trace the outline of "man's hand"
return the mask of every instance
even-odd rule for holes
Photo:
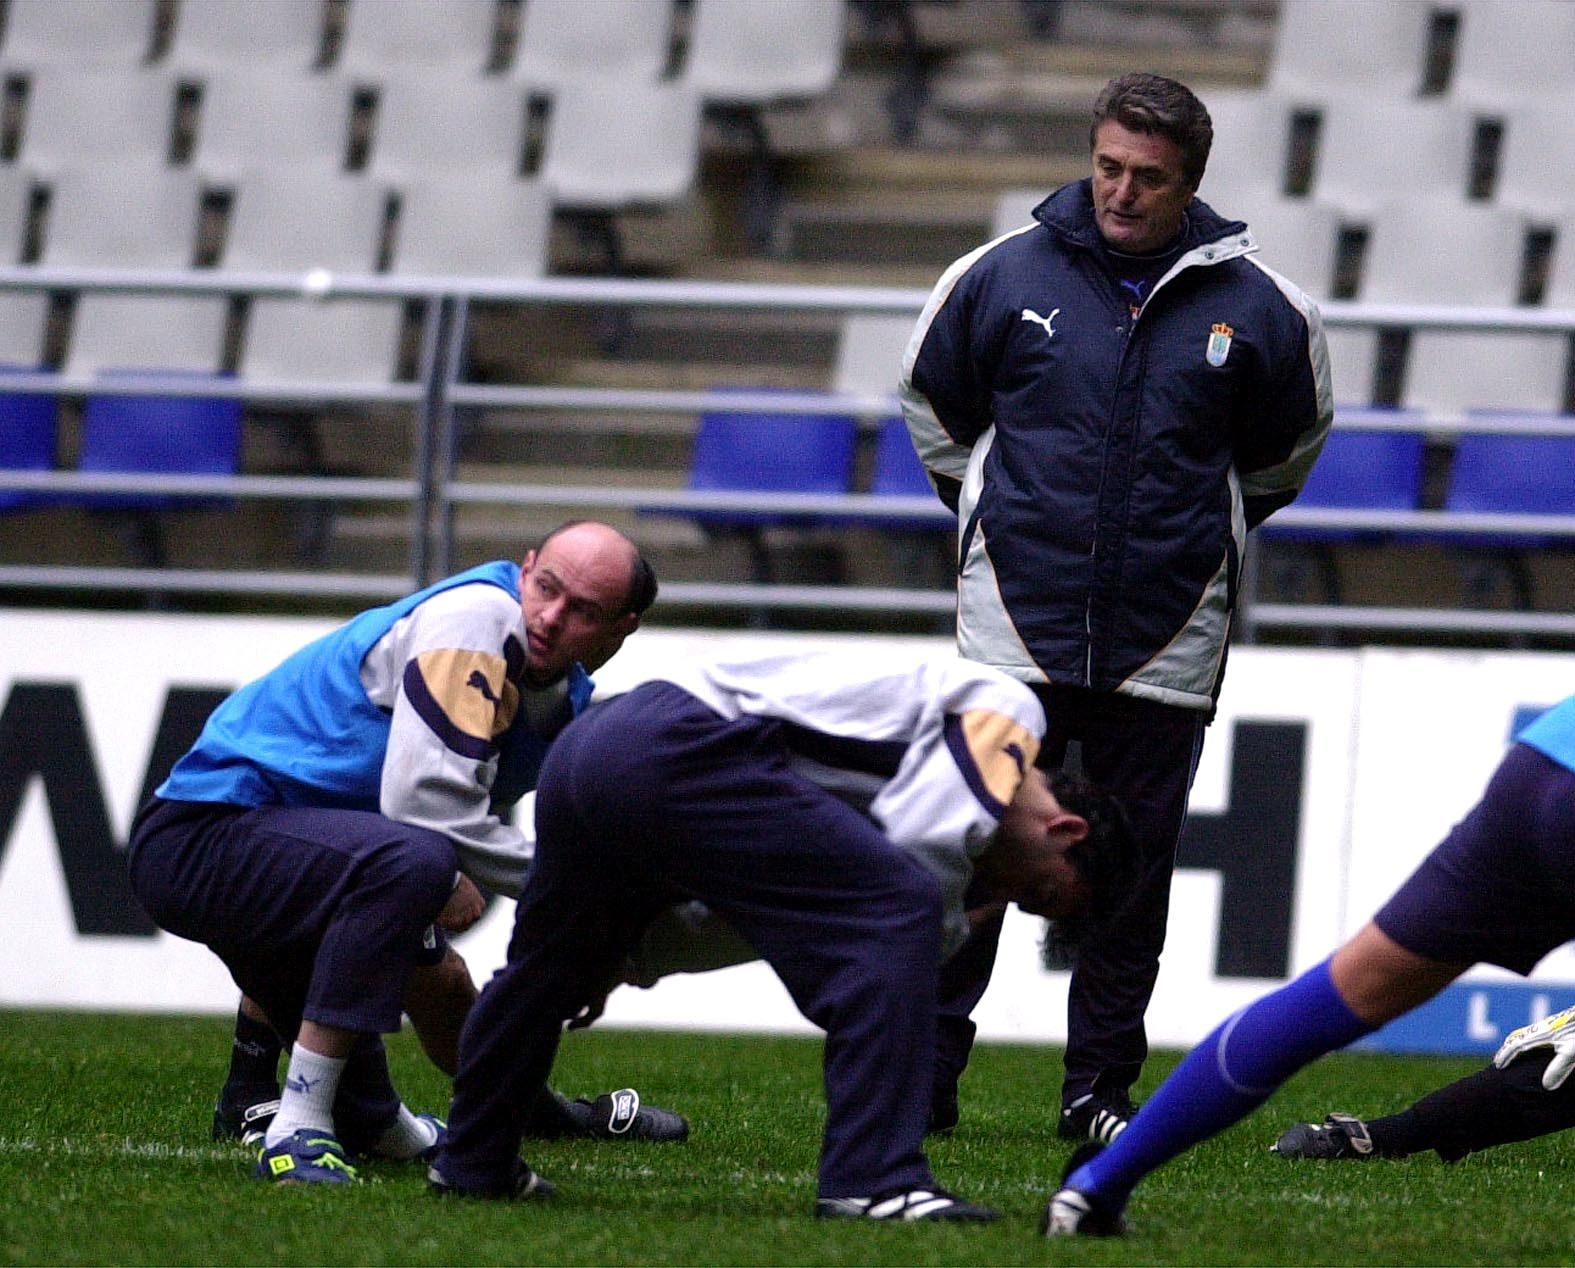
[[[1575,1066],[1575,1006],[1547,1017],[1536,1023],[1516,1029],[1507,1036],[1494,1056],[1493,1063],[1496,1068],[1503,1068],[1528,1051],[1545,1047],[1553,1049],[1553,1055],[1542,1075],[1544,1089],[1551,1091],[1560,1087]]]
[[[459,933],[469,929],[481,916],[485,909],[485,900],[476,885],[466,876],[461,874],[447,902],[439,915],[437,924],[447,932]]]

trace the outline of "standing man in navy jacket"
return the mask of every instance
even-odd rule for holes
[[[1327,434],[1332,414],[1326,347],[1316,306],[1295,286],[1260,262],[1250,229],[1195,200],[1213,137],[1207,109],[1183,84],[1151,74],[1129,74],[1109,82],[1094,104],[1091,177],[1056,190],[1034,210],[1034,222],[966,254],[945,272],[927,303],[905,354],[899,391],[914,444],[940,496],[959,513],[959,651],[1027,682],[1041,695],[1052,723],[1039,761],[1053,767],[1071,759],[1124,802],[1148,859],[1146,879],[1123,909],[1082,936],[1071,980],[1061,1135],[1112,1140],[1134,1112],[1129,1093],[1148,1051],[1143,1023],[1164,941],[1171,873],[1202,741],[1220,690],[1247,531],[1297,495]],[[942,1040],[932,1124],[941,1129],[956,1121],[956,1086],[975,1031],[967,1015],[985,990],[999,927],[981,930],[953,962],[943,990]]]

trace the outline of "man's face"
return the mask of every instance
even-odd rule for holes
[[[1098,126],[1093,149],[1093,201],[1096,224],[1105,241],[1116,250],[1135,255],[1161,250],[1179,234],[1184,210],[1196,192],[1183,175],[1182,150],[1176,143],[1157,134],[1132,131],[1111,119]]]
[[[624,610],[631,578],[631,562],[627,542],[601,525],[580,525],[556,534],[540,550],[528,553],[521,567],[521,596],[527,636],[526,683],[538,687],[560,679],[577,660],[593,671],[611,657],[639,622],[637,616]]]
[[[998,900],[1015,902],[1024,912],[1049,919],[1065,919],[1080,913],[1088,904],[1091,894],[1082,874],[1066,853],[1087,835],[1087,821],[1062,807],[1051,791],[1042,771],[1031,768],[1018,792],[1001,817],[994,845],[980,859],[978,873]]]

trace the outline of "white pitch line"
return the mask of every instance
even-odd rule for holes
[[[73,1158],[132,1157],[138,1158],[190,1160],[206,1162],[223,1161],[245,1161],[249,1152],[238,1146],[218,1144],[206,1146],[173,1145],[155,1142],[138,1142],[127,1138],[117,1142],[85,1143],[67,1140],[41,1140],[0,1136],[0,1154],[26,1154]]]

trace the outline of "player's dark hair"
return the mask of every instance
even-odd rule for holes
[[[1147,73],[1129,73],[1109,81],[1094,102],[1090,139],[1092,150],[1100,125],[1112,120],[1131,131],[1159,135],[1175,143],[1181,151],[1183,176],[1194,189],[1201,182],[1212,145],[1213,134],[1211,118],[1203,103],[1183,84],[1165,77]]]
[[[624,537],[631,551],[630,583],[625,596],[622,613],[641,615],[653,605],[658,593],[658,582],[653,567],[634,544]],[[543,537],[534,549],[537,555],[558,535],[570,529],[597,521],[582,519],[572,519],[557,525]]]
[[[1100,921],[1112,914],[1134,888],[1142,865],[1138,845],[1126,810],[1115,797],[1081,774],[1057,770],[1048,772],[1049,787],[1062,807],[1088,822],[1088,834],[1066,852],[1091,890],[1091,900],[1085,916],[1078,924]]]

